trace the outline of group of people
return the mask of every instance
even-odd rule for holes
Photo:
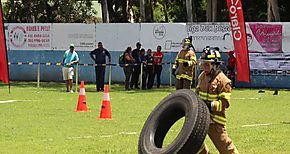
[[[226,118],[226,111],[230,104],[230,99],[232,88],[232,81],[222,72],[221,67],[222,63],[219,48],[215,47],[206,46],[203,50],[199,60],[197,60],[191,37],[183,39],[182,48],[178,53],[174,64],[172,70],[173,75],[176,77],[176,90],[181,89],[191,89],[191,85],[195,74],[195,66],[198,64],[202,71],[198,78],[198,83],[196,87],[196,92],[208,108],[211,120],[208,132],[210,138],[220,153],[239,153],[233,142],[229,137],[225,127],[227,119]],[[158,46],[156,52],[152,55],[151,49],[148,49],[145,56],[145,49],[141,49],[141,43],[137,41],[136,48],[132,51],[132,47],[128,47],[123,54],[124,58],[124,64],[123,69],[126,77],[125,82],[125,89],[129,90],[133,88],[139,89],[139,74],[141,74],[141,66],[143,65],[142,79],[143,78],[142,88],[146,88],[151,89],[153,85],[155,75],[157,75],[157,87],[160,87],[160,76],[162,69],[162,60],[164,55],[161,51],[161,46]],[[97,91],[103,91],[105,67],[106,61],[106,56],[109,57],[109,63],[111,63],[111,54],[102,46],[102,42],[98,42],[98,48],[92,51],[90,55],[97,65],[95,68],[96,76]],[[66,83],[67,92],[72,92],[73,65],[79,62],[78,54],[74,51],[74,44],[70,45],[70,49],[65,52],[63,62],[63,76]],[[233,56],[234,52],[230,51],[229,54],[230,57],[228,67],[230,79],[233,75],[234,71],[235,59]],[[204,143],[198,153],[206,154],[210,151]]]
[[[140,89],[139,85],[139,81],[140,75],[141,73],[142,82],[141,88],[144,89],[150,89],[153,87],[155,76],[157,76],[157,88],[159,88],[161,83],[162,61],[164,54],[161,50],[161,46],[157,46],[156,52],[154,52],[152,56],[152,50],[148,49],[145,55],[145,50],[143,47],[141,50],[141,44],[142,43],[138,42],[136,43],[136,47],[133,51],[131,47],[127,47],[123,54],[124,58],[123,64],[123,68],[125,76],[125,90],[138,89]],[[141,70],[141,66],[143,66],[143,68],[142,73]]]
[[[141,49],[141,43],[137,41],[136,45],[136,49],[132,50],[132,48],[128,47],[123,54],[124,56],[124,63],[125,65],[123,69],[125,76],[125,90],[140,89],[139,84],[140,73],[141,74],[142,82],[141,89],[150,89],[153,87],[155,76],[157,77],[157,88],[159,88],[161,83],[162,61],[164,54],[161,50],[161,46],[157,46],[156,52],[154,52],[152,56],[152,50],[148,49],[146,53],[144,48]],[[104,83],[106,63],[106,57],[108,57],[109,63],[110,65],[112,61],[110,52],[104,48],[102,42],[98,42],[98,47],[90,52],[90,56],[96,65],[95,66],[96,87],[96,91],[104,91]],[[73,84],[74,68],[76,63],[80,62],[77,52],[74,50],[75,46],[71,43],[69,50],[65,51],[63,62],[63,78],[66,83],[66,92],[73,92],[72,88]],[[141,73],[141,65],[143,65],[142,75]]]

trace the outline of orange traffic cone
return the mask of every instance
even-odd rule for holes
[[[100,115],[100,119],[112,119],[112,114],[110,104],[110,98],[109,94],[108,85],[105,85],[103,98],[101,110]]]
[[[77,107],[76,112],[89,112],[88,108],[87,110],[86,99],[85,92],[84,81],[81,81],[80,90],[79,94],[78,103]]]

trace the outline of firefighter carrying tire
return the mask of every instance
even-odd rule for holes
[[[171,94],[163,99],[155,108],[151,113],[145,123],[141,132],[139,139],[139,143],[138,148],[139,154],[170,154],[174,153],[185,154],[193,154],[198,152],[202,145],[206,136],[209,127],[210,121],[210,116],[209,111],[207,107],[203,101],[199,98],[197,94],[190,90],[186,89],[181,89]],[[166,135],[170,128],[182,117],[186,117],[185,118],[183,125],[179,133],[172,143],[165,147],[163,147],[163,142]]]

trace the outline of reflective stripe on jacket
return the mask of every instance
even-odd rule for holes
[[[193,50],[189,50],[190,49],[186,50],[182,50],[178,53],[176,58],[175,63],[173,66],[173,68],[177,68],[178,66],[178,70],[176,74],[176,78],[178,79],[183,78],[192,81],[194,77],[195,72],[196,56]],[[182,64],[185,62],[188,63],[188,67],[186,67]]]
[[[196,90],[197,94],[198,93],[200,98],[204,101],[206,101],[213,102],[212,107],[213,112],[211,114],[211,118],[213,121],[222,125],[226,125],[226,118],[225,114],[226,108],[228,108],[230,104],[230,99],[232,87],[231,89],[231,81],[227,78],[223,72],[218,73],[217,75],[213,77],[209,75],[205,75],[203,71],[199,77],[199,81]]]

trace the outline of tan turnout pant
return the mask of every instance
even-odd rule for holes
[[[225,126],[215,123],[211,123],[209,128],[208,135],[214,144],[215,146],[218,150],[220,154],[237,154],[239,153],[237,149],[233,143],[233,142],[229,137],[226,130]],[[198,153],[201,154],[208,154],[209,152],[209,150],[205,144],[204,144]]]

